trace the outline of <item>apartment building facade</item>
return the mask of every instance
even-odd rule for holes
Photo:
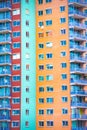
[[[87,1],[85,0],[0,0],[0,130],[64,130],[87,130]]]

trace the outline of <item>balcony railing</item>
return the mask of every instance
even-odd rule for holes
[[[0,43],[5,43],[3,42],[11,43],[12,41],[11,42],[11,37],[6,38],[5,36],[4,38],[0,39]]]
[[[87,96],[87,91],[83,91],[85,90],[81,91],[83,90],[79,91],[81,90],[77,91],[73,91],[72,90],[71,95],[80,95]]]
[[[10,104],[5,104],[1,105],[0,103],[0,108],[2,109],[7,108],[11,108]]]
[[[81,23],[73,22],[69,22],[69,27],[76,27],[82,29],[86,29],[87,27],[87,25]]]
[[[70,39],[74,39],[83,41],[87,40],[87,36],[80,34],[78,34],[74,32],[72,33],[70,33],[69,36]]]
[[[70,49],[73,50],[71,49],[81,51],[86,51],[87,49],[87,47],[80,45],[70,45]]]
[[[85,58],[78,56],[80,57],[75,56],[71,56],[70,58],[70,62],[86,62],[86,58]]]
[[[0,21],[4,21],[9,20],[11,21],[11,16],[9,15],[5,16],[4,14],[3,17],[0,17]]]
[[[78,119],[87,120],[87,115],[75,114],[74,113],[71,117],[73,118],[71,119]]]
[[[0,32],[2,32],[11,31],[11,27],[9,26],[10,27],[5,27],[1,26],[3,27],[0,26]]]
[[[76,107],[87,108],[87,103],[81,102],[80,103],[74,102],[75,103],[71,103],[72,108],[73,107]]]
[[[9,71],[5,69],[5,70],[0,72],[0,75],[11,75],[11,71]]]
[[[5,64],[11,64],[11,60],[0,60],[0,65]]]
[[[4,93],[6,94],[3,93],[1,95],[0,93],[0,98],[3,97],[1,98],[6,97],[10,97],[11,95],[12,94],[8,94]]]
[[[87,85],[87,80],[75,79],[71,79],[70,82],[70,84],[83,85]]]
[[[87,127],[79,127],[77,126],[76,128],[72,128],[72,130],[87,130]]]
[[[79,4],[85,6],[87,6],[87,2],[84,0],[68,0],[69,3],[74,3]]]
[[[69,15],[75,15],[73,16],[77,15],[78,17],[82,17],[83,18],[87,17],[87,14],[83,12],[76,10],[71,10],[73,11],[69,11]]]
[[[0,127],[0,130],[10,130],[10,127]]]
[[[10,120],[11,118],[7,115],[8,116],[4,116],[0,115],[0,120]]]
[[[2,87],[7,86],[11,86],[11,82],[7,81],[3,82],[0,81],[0,86]]]
[[[76,68],[74,67],[70,69],[70,72],[73,73],[78,73],[87,74],[87,69],[81,68]]]
[[[0,54],[5,53],[11,53],[11,49],[6,48],[2,48],[1,50],[0,48]]]

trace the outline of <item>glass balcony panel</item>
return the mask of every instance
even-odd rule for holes
[[[0,130],[10,130],[10,127],[0,127]]]
[[[72,84],[78,84],[83,85],[87,85],[87,80],[75,79],[71,79],[70,82]]]
[[[87,121],[87,115],[75,114],[74,113],[71,117],[73,118],[71,119],[86,119]]]
[[[81,45],[77,45],[73,44],[74,45],[70,45],[70,49],[75,49],[79,51],[86,51],[87,49],[87,47]]]
[[[87,39],[87,36],[80,34],[78,34],[74,32],[71,34],[70,32],[69,37],[71,39],[83,40],[83,41]]]
[[[1,39],[0,37],[0,43],[5,42],[9,43],[10,41],[11,43],[11,37],[4,37]]]
[[[79,56],[80,57],[74,56],[70,56],[70,61],[75,61],[82,62],[86,62],[86,58],[81,57]]]
[[[11,27],[9,26],[0,26],[0,32],[7,31],[11,31]]]
[[[80,4],[84,6],[87,5],[87,2],[83,0],[68,0],[69,3],[75,3]]]
[[[72,105],[70,106],[75,107],[87,107],[87,103],[81,102],[79,103],[75,102],[74,102],[70,104]]]
[[[83,18],[87,17],[87,14],[78,10],[70,10],[69,13],[69,15],[77,15],[79,17],[83,17]]]
[[[1,105],[0,103],[0,108],[4,109],[5,108],[11,108],[11,105],[9,104],[3,104]]]
[[[2,54],[3,53],[11,53],[11,49],[3,47],[3,48],[0,49],[0,53]]]
[[[69,27],[77,27],[82,29],[86,29],[87,27],[87,25],[81,23],[73,22],[69,22]]]
[[[76,72],[80,73],[87,74],[87,69],[81,68],[72,68],[71,67],[70,72]]]
[[[72,128],[72,130],[87,130],[87,127],[75,127],[77,128]]]
[[[71,95],[79,94],[77,95],[86,95],[87,97],[87,91],[82,90],[84,91],[80,90],[78,91],[73,91],[72,90]]]

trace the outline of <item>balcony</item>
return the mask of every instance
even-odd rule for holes
[[[11,10],[11,2],[0,2],[0,12],[7,11]]]
[[[77,7],[83,7],[87,6],[87,2],[86,2],[83,0],[68,0],[69,5],[73,5]]]
[[[70,40],[79,41],[86,41],[87,40],[87,36],[80,34],[78,34],[74,32],[69,34],[69,38]]]
[[[1,66],[4,65],[11,65],[11,60],[0,60],[0,64]]]
[[[71,116],[72,120],[87,120],[87,115],[75,114],[74,114]]]
[[[2,48],[1,50],[0,48],[0,55],[5,54],[11,54],[11,49],[6,48]]]
[[[10,130],[10,127],[6,128],[8,127],[0,127],[0,130]]]
[[[3,14],[3,17],[0,17],[0,23],[7,22],[11,22],[11,16],[10,15],[4,16]]]
[[[87,96],[87,91],[81,90],[82,91],[78,90],[80,91],[73,91],[71,92],[71,96]]]
[[[0,39],[0,44],[4,44],[8,43],[11,44],[12,43],[11,38],[11,37],[6,38],[5,36],[4,38]]]
[[[1,34],[6,33],[11,33],[11,27],[9,26],[10,27],[6,27],[0,26],[0,33],[3,33]]]
[[[8,116],[4,116],[0,115],[0,121],[11,121],[11,118]]]
[[[87,17],[87,14],[78,10],[71,10],[73,11],[69,11],[69,17],[72,17],[78,19],[83,19]]]
[[[11,109],[11,108],[10,104],[5,104],[1,105],[0,103],[0,109]]]
[[[80,57],[76,56],[71,56],[70,58],[70,62],[81,63],[85,63],[86,61],[86,59],[82,57],[78,56]]]
[[[77,126],[76,128],[72,128],[72,130],[87,130],[87,127],[79,127]]]
[[[11,71],[10,70],[4,69],[4,70],[0,72],[0,76],[3,77],[1,76],[5,76],[8,75],[6,76],[11,76]]]
[[[87,80],[75,79],[71,79],[70,81],[70,85],[83,85],[83,86],[87,85]]]
[[[10,82],[6,80],[7,81],[1,82],[0,80],[0,87],[11,87],[11,82]]]
[[[2,93],[1,95],[0,93],[0,98],[11,98],[11,94]]]
[[[87,28],[87,25],[81,23],[73,22],[69,22],[69,28],[74,28],[76,30],[82,30]]]
[[[86,47],[82,45],[75,45],[73,42],[73,45],[70,45],[70,51],[80,52],[84,52],[87,51],[87,47]]]
[[[87,74],[87,69],[81,68],[76,68],[74,67],[70,69],[70,73],[74,73],[77,74],[75,73],[80,74]]]
[[[82,102],[76,103],[78,102],[73,102],[75,103],[71,103],[71,107],[74,108],[87,108],[87,103]]]

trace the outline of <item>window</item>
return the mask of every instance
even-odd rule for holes
[[[46,9],[46,14],[52,14],[52,9]]]
[[[20,21],[18,19],[17,21],[13,21],[13,26],[20,26]]]
[[[14,76],[13,75],[12,80],[16,82],[16,81],[20,81],[20,75],[16,75],[18,76]]]
[[[29,22],[30,21],[26,20],[26,25],[29,26]]]
[[[39,59],[44,59],[44,54],[39,54],[38,58],[39,56]]]
[[[44,110],[42,109],[39,110],[39,115],[43,115],[44,114]]]
[[[29,98],[26,98],[26,103],[29,104]]]
[[[29,32],[26,32],[26,37],[29,37]]]
[[[13,15],[19,15],[20,13],[20,9],[15,9],[17,10],[13,10]]]
[[[66,40],[61,40],[63,41],[60,41],[61,46],[65,46],[66,44]]]
[[[52,2],[52,0],[46,0],[46,3]]]
[[[19,127],[19,122],[17,121],[13,121],[12,123],[12,127]]]
[[[44,126],[44,121],[39,121],[39,126],[42,127]]]
[[[29,127],[29,122],[27,120],[25,123],[26,128],[27,127]]]
[[[52,110],[54,109],[47,109],[46,113],[49,115],[52,115],[54,111]]]
[[[29,81],[29,77],[30,76],[26,75],[26,81]]]
[[[61,74],[61,78],[63,79],[67,79],[67,74]]]
[[[66,18],[60,18],[60,23],[65,23],[66,22]]]
[[[48,26],[52,25],[52,20],[47,20],[46,22],[46,26]]]
[[[43,43],[39,43],[38,45],[38,49],[39,47],[40,49],[44,48],[44,44]]]
[[[67,90],[67,85],[62,85],[62,90],[65,90],[63,91]]]
[[[44,87],[39,87],[39,92],[44,92]]]
[[[47,92],[53,92],[54,91],[53,87],[49,86],[46,87]]]
[[[39,10],[38,13],[39,16],[42,16],[43,14],[43,10]]]
[[[39,76],[39,81],[44,81],[44,76]]]
[[[46,56],[47,59],[53,58],[53,54],[51,53],[47,53]]]
[[[29,115],[29,111],[30,110],[26,109],[26,115]]]
[[[65,6],[60,6],[60,12],[64,12],[65,10]]]
[[[19,3],[21,1],[19,0],[14,0],[11,2],[15,3]]]
[[[53,80],[53,75],[47,75],[46,78],[46,80],[51,81],[49,80]]]
[[[20,92],[20,86],[14,86],[16,87],[12,87],[12,92],[16,92],[14,93]]]
[[[26,53],[25,58],[27,59],[31,58],[30,57],[29,53]]]
[[[67,66],[67,64],[65,63],[61,63],[61,67],[64,68],[68,67]]]
[[[48,103],[53,103],[54,101],[54,99],[52,98],[47,98],[46,101]]]
[[[61,29],[61,34],[66,34],[66,29]]]
[[[52,36],[52,31],[50,30],[51,31],[47,31],[46,34],[47,38],[49,36]]]
[[[29,9],[26,9],[25,12],[28,16],[29,13]]]
[[[30,43],[26,42],[26,48],[29,48],[29,44]]]
[[[53,65],[51,64],[46,64],[46,69],[48,70],[52,70],[53,69]]]
[[[39,98],[39,103],[44,103],[44,98]]]
[[[38,0],[38,4],[43,4],[43,0]]]
[[[68,126],[68,121],[64,121],[66,120],[62,121],[62,126]]]
[[[54,124],[54,122],[52,121],[47,121],[47,126],[53,126]]]
[[[61,53],[62,58],[63,57],[66,56],[66,52],[64,51],[62,52]]]
[[[14,43],[13,44],[13,48],[20,48],[20,42],[16,42]]]
[[[13,57],[11,58],[16,59],[20,59],[20,54],[19,53],[17,54],[13,54]]]
[[[20,102],[20,98],[13,98],[12,101],[13,104],[19,104]]]
[[[26,69],[28,72],[30,65],[29,64],[26,64]]]
[[[44,70],[44,65],[39,65],[39,70]]]
[[[20,64],[14,64],[13,66],[13,70],[20,70]]]
[[[53,45],[53,43],[51,42],[47,42],[46,45],[47,48],[51,48]]]
[[[62,114],[68,114],[68,109],[67,108],[63,108],[62,110]]]
[[[39,38],[44,37],[44,33],[40,32],[42,33],[38,33]]]
[[[62,97],[62,102],[67,102],[68,100],[68,98],[66,97]]]
[[[27,92],[29,92],[29,88],[27,86],[26,91]]]
[[[16,116],[14,115],[20,115],[20,110],[12,110],[12,115]]]
[[[19,37],[20,36],[20,32],[13,32],[13,37]]]
[[[39,27],[42,27],[44,25],[43,21],[40,21],[38,24]]]

